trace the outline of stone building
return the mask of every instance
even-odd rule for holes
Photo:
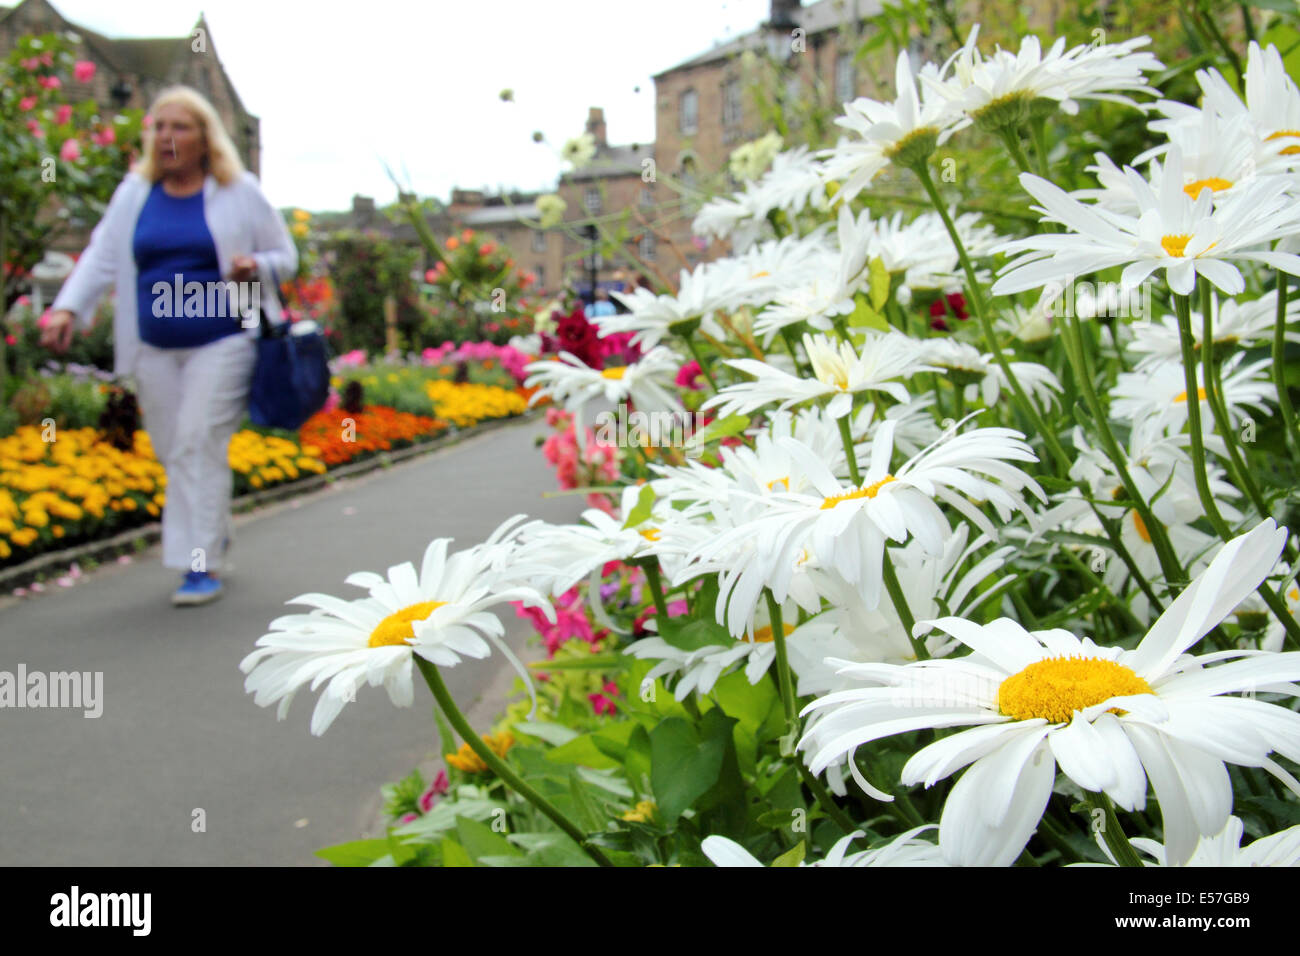
[[[0,6],[0,55],[8,55],[19,36],[72,32],[81,38],[80,56],[96,64],[95,76],[86,85],[70,81],[67,87],[69,99],[76,102],[89,98],[103,106],[106,111],[133,108],[147,109],[156,94],[168,85],[183,84],[195,88],[212,102],[248,169],[257,174],[260,169],[260,122],[244,106],[216,51],[211,31],[202,15],[188,35],[179,37],[110,38],[66,19],[46,0],[25,0],[12,7]]]

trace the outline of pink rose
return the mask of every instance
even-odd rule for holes
[[[438,277],[438,270],[430,268],[432,269],[426,270],[425,277],[425,281],[432,284],[436,282]]]
[[[111,126],[106,126],[99,131],[92,135],[92,139],[98,146],[108,146],[115,142],[116,138],[115,131]]]
[[[56,111],[56,122],[60,125],[65,125],[70,121],[72,114],[72,106],[65,104],[59,106]]]
[[[34,138],[41,139],[45,139],[45,131],[35,119],[29,119],[27,122],[28,129]]]
[[[61,88],[61,82],[59,78],[54,76],[46,76],[38,79],[39,85],[48,90],[56,90]]]
[[[74,78],[79,83],[88,83],[94,76],[96,72],[96,64],[90,61],[78,61],[74,67]]]
[[[12,334],[6,334],[5,338],[6,344],[12,346],[17,344],[17,338]]]
[[[29,296],[25,295],[20,295],[17,300],[15,304],[19,306],[28,306],[31,304],[31,300]]]
[[[81,152],[79,142],[75,139],[68,139],[63,144],[60,150],[60,158],[68,162],[74,162],[81,158]]]
[[[34,57],[28,59],[22,60],[20,64],[23,68],[29,71],[33,71],[41,66],[39,57]]]
[[[37,97],[33,95],[20,99],[19,104],[19,109],[24,112],[29,111],[35,107],[37,103]]]

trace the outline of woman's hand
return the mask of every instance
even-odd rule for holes
[[[240,255],[232,258],[232,265],[231,278],[236,281],[247,281],[252,279],[257,275],[258,269],[256,261],[252,256]]]
[[[73,333],[74,314],[69,310],[57,310],[49,313],[46,324],[42,330],[39,343],[44,347],[50,348],[57,353],[63,353],[70,347]]]

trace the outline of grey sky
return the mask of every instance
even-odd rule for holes
[[[403,170],[418,193],[446,198],[452,186],[550,188],[562,166],[553,151],[582,130],[590,106],[603,106],[611,143],[651,142],[654,135],[653,74],[758,25],[767,15],[769,0],[471,0],[467,2],[376,0],[339,4],[251,0],[51,0],[68,19],[110,36],[187,36],[202,10],[211,26],[213,43],[247,107],[261,118],[264,150],[261,173],[265,191],[276,206],[296,205],[317,211],[348,208],[354,192],[372,196],[383,204],[396,196],[382,162]],[[514,90],[515,103],[501,103],[498,93],[506,87]],[[546,134],[549,145],[531,142],[535,128]]]

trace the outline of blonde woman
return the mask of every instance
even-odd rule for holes
[[[264,196],[255,177],[243,169],[234,146],[211,104],[190,87],[171,87],[160,94],[151,108],[140,161],[118,187],[82,256],[55,301],[42,341],[60,352],[69,346],[74,321],[88,327],[99,299],[110,286],[116,287],[114,320],[115,373],[134,377],[145,428],[168,477],[162,522],[163,565],[186,573],[172,600],[175,605],[204,604],[220,596],[224,587],[219,576],[230,540],[232,477],[228,461],[228,443],[245,415],[255,361],[258,303],[275,324],[284,321],[276,294],[278,282],[296,271],[298,254],[281,217]]]

